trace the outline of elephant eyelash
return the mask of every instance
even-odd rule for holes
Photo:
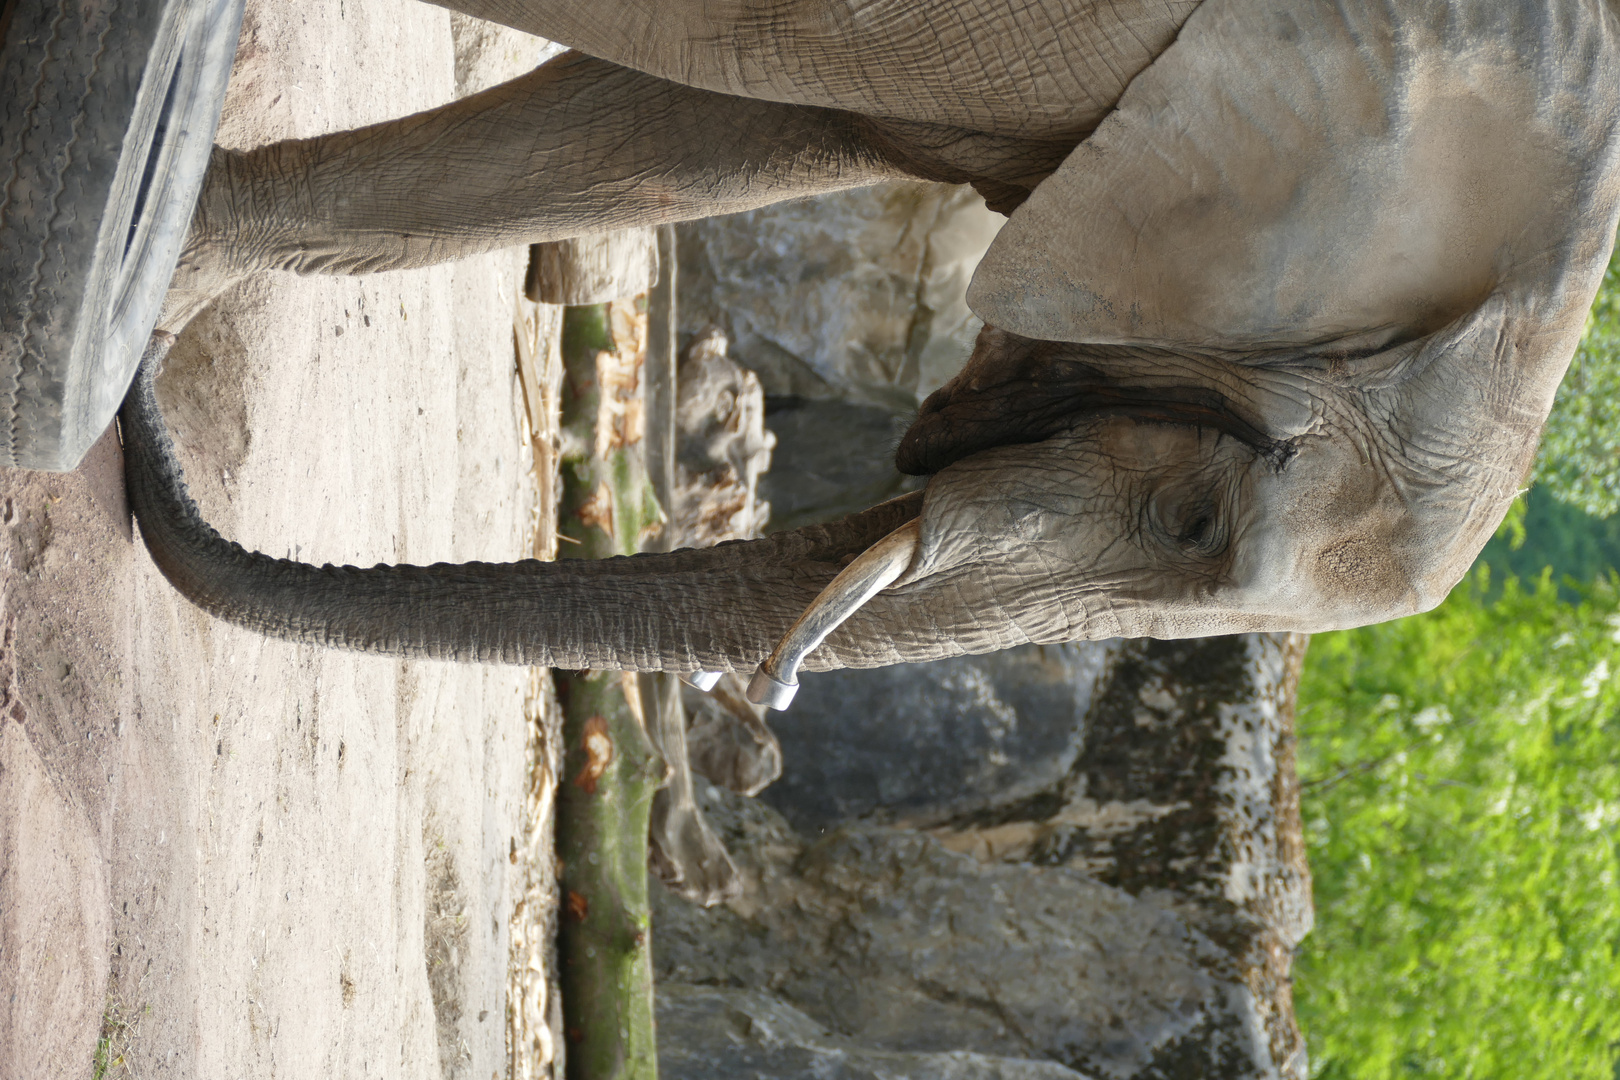
[[[1184,526],[1177,537],[1178,544],[1189,553],[1204,557],[1216,557],[1224,551],[1227,543],[1226,530],[1222,528],[1215,512],[1211,509],[1199,512]]]
[[[1212,430],[1237,440],[1280,472],[1296,454],[1298,449],[1294,440],[1278,440],[1270,438],[1226,410],[1172,401],[1162,401],[1151,406],[1137,406],[1112,410],[1096,410],[1100,413],[1111,411],[1140,423],[1156,423]]]
[[[1171,546],[1183,555],[1198,559],[1213,559],[1222,556],[1229,546],[1229,532],[1221,505],[1221,496],[1206,491],[1183,499],[1167,491],[1148,500],[1144,507],[1142,523],[1144,533],[1157,537],[1159,543]]]
[[[1193,498],[1173,509],[1165,505],[1158,512],[1160,533],[1186,555],[1206,559],[1220,557],[1228,548],[1229,536],[1219,498],[1206,496]]]

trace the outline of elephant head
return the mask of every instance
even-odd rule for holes
[[[755,664],[849,560],[910,521],[916,538],[878,592],[828,636],[807,667],[870,666],[1080,638],[1334,629],[1401,616],[1434,606],[1461,577],[1516,495],[1612,247],[1620,205],[1620,53],[1615,13],[1601,2],[1269,4],[1256,0],[1205,0],[1173,44],[1131,83],[1115,110],[1013,214],[978,270],[968,299],[988,325],[963,373],[927,401],[898,451],[902,469],[931,476],[925,491],[832,525],[704,550],[586,563],[320,569],[248,553],[215,537],[187,500],[144,377],[126,409],[131,498],[158,563],[178,586],[207,609],[274,634],[393,653],[599,668],[742,670]]]
[[[1619,96],[1603,73],[1615,57],[1616,17],[1603,5],[1206,3],[1094,134],[1016,210],[979,267],[968,300],[989,325],[965,371],[928,401],[899,450],[903,470],[933,474],[913,581],[944,578],[967,566],[1028,601],[1013,620],[1030,640],[1107,635],[1178,637],[1256,630],[1326,631],[1428,610],[1461,578],[1516,496],[1615,239]]]

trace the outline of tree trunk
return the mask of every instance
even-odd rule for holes
[[[532,302],[576,306],[594,305],[647,293],[659,278],[658,229],[639,227],[533,245],[525,291]]]
[[[635,673],[580,671],[558,677],[558,694],[563,710],[564,759],[557,814],[562,908],[559,948],[569,1080],[653,1080],[657,1074],[647,877],[649,816],[654,796],[668,770],[649,739]],[[629,303],[568,308],[564,315],[562,425],[564,447],[559,525],[561,558],[602,558],[637,552],[643,538],[657,531],[663,517],[649,487],[646,469],[641,365],[645,350],[645,320]]]

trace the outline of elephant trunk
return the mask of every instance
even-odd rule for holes
[[[123,407],[127,494],[152,559],[172,584],[193,603],[221,619],[288,640],[406,657],[591,669],[751,671],[848,560],[920,513],[920,493],[891,501],[835,523],[717,547],[610,559],[358,567],[318,566],[266,556],[224,539],[202,519],[188,492],[154,393],[153,372],[167,345],[154,341]],[[873,665],[941,656],[951,646],[901,631],[899,644],[871,619],[827,642],[807,668]]]

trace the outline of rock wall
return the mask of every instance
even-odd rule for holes
[[[733,358],[758,373],[767,395],[857,401],[908,412],[959,369],[981,324],[965,305],[968,279],[1005,218],[986,209],[982,199],[968,187],[897,182],[690,223],[679,228],[680,328],[687,335],[717,324],[730,338]]]
[[[655,909],[656,958],[666,1017],[664,1071],[668,1080],[737,1075],[768,1059],[777,1078],[875,1075],[877,1054],[894,1075],[929,1075],[944,1055],[961,1055],[961,1076],[1081,1076],[1119,1080],[1303,1078],[1305,1053],[1292,1013],[1288,960],[1311,920],[1292,766],[1292,687],[1304,649],[1302,638],[1258,635],[1199,641],[1080,644],[1058,659],[1012,654],[982,662],[983,680],[911,674],[933,690],[905,704],[858,693],[867,673],[812,677],[804,685],[849,679],[853,686],[807,698],[782,731],[785,771],[777,794],[750,801],[709,786],[702,793],[706,811],[745,879],[741,897],[707,911],[662,894]],[[1020,680],[994,678],[1045,663],[1072,692],[1058,709],[1051,693],[1024,696]],[[816,799],[816,784],[845,793],[876,784],[870,798]],[[989,715],[1008,736],[999,755],[985,750]],[[874,731],[881,722],[928,737],[913,743]],[[854,1055],[828,1073],[829,1046]],[[977,759],[991,768],[976,774],[962,766]],[[831,752],[815,752],[812,729]]]
[[[844,821],[935,823],[1037,796],[1063,781],[1080,757],[1099,685],[1111,671],[1119,649],[1111,644],[1080,643],[1049,647],[1025,647],[984,655],[866,670],[805,674],[792,709],[768,717],[791,768],[759,795],[802,834],[813,836]]]
[[[679,230],[679,322],[685,337],[716,326],[730,339],[730,356],[757,374],[768,398],[770,425],[780,443],[774,466],[762,481],[762,498],[773,506],[772,529],[785,529],[838,517],[916,488],[918,481],[893,469],[893,449],[919,403],[961,368],[981,324],[964,302],[968,279],[1005,218],[988,210],[971,188],[915,183],[891,183],[684,225]]]
[[[1195,641],[1082,643],[872,670],[807,675],[791,711],[771,714],[783,773],[753,801],[704,784],[699,799],[745,881],[739,898],[705,911],[662,893],[655,904],[662,1068],[667,1080],[768,1076],[781,1080],[885,1076],[1126,1080],[1304,1078],[1305,1049],[1293,1017],[1288,964],[1311,919],[1293,766],[1292,700],[1304,638],[1256,635]],[[759,483],[775,530],[833,518],[920,486],[893,469],[893,448],[918,403],[960,367],[979,325],[964,304],[965,283],[1000,222],[969,190],[898,183],[681,227],[680,320],[688,336],[716,326],[730,338],[732,358],[758,374],[776,441],[772,469]],[[710,716],[703,740],[722,767],[755,744]]]
[[[813,1077],[817,1080],[1084,1080],[1079,1073],[1055,1063],[964,1052],[907,1052],[876,1049],[832,1034],[802,1012],[765,993],[743,989],[675,985],[661,988],[658,1011],[661,1045],[661,1072],[664,1076],[703,1077],[707,1080],[759,1080],[765,1078]]]

